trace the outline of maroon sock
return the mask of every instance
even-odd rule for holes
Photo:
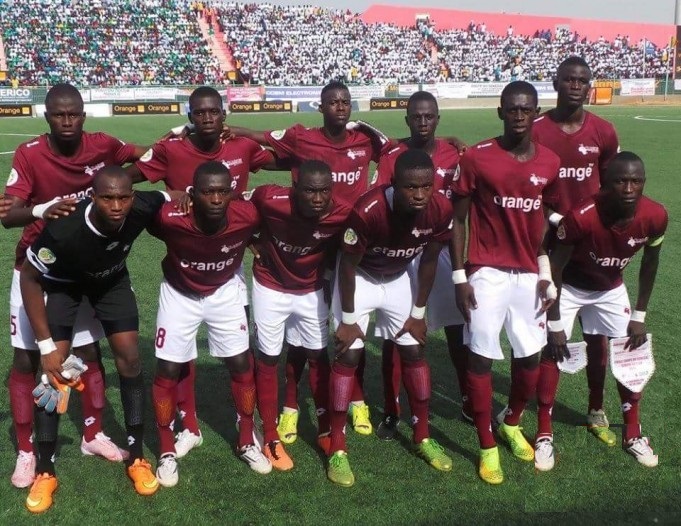
[[[520,418],[529,400],[536,396],[538,379],[540,370],[539,366],[529,369],[522,367],[518,364],[516,367],[512,367],[511,380],[511,385],[508,405],[509,409],[506,414],[504,421],[505,424],[515,426],[519,424]]]
[[[241,373],[235,373],[231,375],[231,389],[239,424],[239,434],[238,447],[242,447],[246,445],[253,444],[253,418],[256,402],[256,388],[253,367],[250,367],[248,371]],[[275,368],[275,377],[276,375],[276,366]]]
[[[537,412],[538,420],[537,439],[541,437],[552,437],[552,412],[557,392],[560,372],[555,361],[549,358],[543,358],[540,363],[539,371],[539,376],[537,384]]]
[[[467,399],[466,390],[467,367],[469,350],[467,346],[463,344],[463,326],[445,326],[445,333],[447,340],[449,355],[455,370],[458,381],[459,389],[462,401],[465,403]]]
[[[168,453],[175,453],[175,439],[173,430],[173,426],[177,404],[177,390],[178,381],[160,376],[156,374],[152,387],[153,404],[156,418],[156,423],[159,436],[159,450],[161,455]]]
[[[329,404],[329,389],[330,367],[328,362],[325,358],[321,360],[317,359],[309,359],[309,379],[312,395],[315,405],[318,422],[318,430],[319,434],[330,432],[330,417],[328,408]]]
[[[266,443],[279,439],[276,428],[278,415],[278,364],[270,365],[259,359],[256,362],[255,381],[256,385],[258,409],[263,423],[263,427],[264,439]]]
[[[351,402],[363,402],[364,400],[363,386],[364,378],[364,374],[366,363],[366,352],[361,352],[360,359],[357,367],[355,370],[355,379],[351,396]]]
[[[587,379],[589,390],[589,405],[588,410],[602,410],[604,401],[604,392],[607,360],[608,356],[608,342],[606,336],[596,335],[584,335],[584,339],[587,344],[587,356],[588,360],[586,369]]]
[[[401,383],[401,359],[397,350],[397,346],[392,340],[384,339],[382,349],[382,370],[384,398],[384,414],[399,416],[400,412],[399,396]]]
[[[347,414],[355,380],[355,373],[356,367],[350,367],[334,362],[331,368],[330,383],[331,439],[330,453],[332,454],[340,450],[347,450],[345,435],[345,425],[347,418]]]
[[[182,424],[184,428],[196,435],[200,434],[196,411],[195,386],[196,371],[195,360],[192,360],[183,364],[177,386],[177,398],[178,402],[177,406],[182,417]]]
[[[285,373],[286,377],[285,394],[285,399],[284,406],[293,409],[298,409],[298,385],[302,376],[307,361],[307,357],[304,348],[296,346],[289,345],[286,358]]]
[[[29,452],[33,452],[33,446],[31,438],[33,425],[34,405],[34,400],[32,392],[36,384],[35,375],[32,373],[21,373],[12,367],[9,378],[9,394],[13,423],[19,451]]]
[[[430,369],[427,362],[424,359],[415,361],[402,360],[402,367],[405,390],[406,390],[412,415],[413,431],[413,440],[415,444],[419,444],[426,438],[430,437],[428,420],[429,416],[429,403],[431,392],[431,384]]]
[[[487,449],[497,446],[491,429],[492,377],[491,371],[483,374],[475,374],[469,370],[467,373],[467,390],[471,404],[472,415],[478,436],[481,449]]]
[[[95,438],[96,434],[102,431],[102,416],[105,403],[105,394],[104,369],[99,361],[88,361],[84,363],[88,368],[80,377],[84,385],[84,389],[81,395],[82,415],[84,424],[83,435],[85,441],[90,442]]]
[[[623,439],[625,443],[630,440],[641,436],[641,430],[639,412],[639,406],[641,398],[641,393],[635,393],[631,391],[618,382],[616,382],[621,402],[621,407],[623,416],[624,430]]]

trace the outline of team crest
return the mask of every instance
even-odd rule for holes
[[[352,228],[347,228],[344,234],[344,243],[350,245],[355,245],[358,241],[358,237],[356,233]]]
[[[145,152],[140,159],[141,162],[148,162],[152,159],[153,155],[153,151],[151,148]]]
[[[560,223],[558,227],[556,234],[558,239],[563,240],[566,238],[566,231],[565,227],[563,223]]]
[[[49,249],[44,247],[39,249],[37,256],[39,260],[43,263],[48,265],[56,262],[56,257],[53,252]]]
[[[7,186],[11,186],[17,182],[19,178],[19,174],[15,168],[12,168],[9,175],[6,185]]]
[[[270,133],[271,137],[276,140],[281,140],[284,136],[286,132],[286,130],[275,130]]]

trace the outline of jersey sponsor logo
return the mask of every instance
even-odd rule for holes
[[[579,153],[580,153],[585,156],[591,153],[596,154],[598,155],[600,152],[600,148],[597,146],[587,146],[581,143],[580,144],[578,148]]]
[[[110,276],[120,272],[125,268],[126,261],[124,260],[112,267],[103,271],[98,272],[94,273],[88,273],[88,277],[89,276],[94,279],[102,279]]]
[[[355,150],[349,149],[346,155],[350,158],[354,160],[358,158],[365,157],[366,157],[366,151],[364,150]]]
[[[540,177],[533,173],[532,173],[530,177],[530,182],[535,186],[543,186],[547,184],[548,183],[548,179],[543,177]]]
[[[364,212],[367,213],[378,203],[378,200],[375,200],[365,207]]]
[[[332,172],[332,178],[335,183],[346,183],[350,186],[360,179],[361,175],[361,167],[357,171],[339,172]]]
[[[483,149],[491,146],[494,144],[491,142],[487,143],[484,143],[476,146],[477,149]]]
[[[517,209],[523,212],[528,213],[534,210],[539,210],[542,204],[542,200],[541,196],[534,198],[528,198],[508,196],[503,196],[495,195],[493,199],[494,203],[502,208]]]
[[[563,240],[566,238],[566,232],[565,225],[561,222],[558,227],[557,230],[556,234],[558,239]]]
[[[107,246],[105,250],[108,251],[112,250],[118,246],[119,244],[119,242],[118,241],[114,241]]]
[[[276,246],[284,252],[290,254],[305,255],[309,253],[313,248],[308,246],[303,247],[289,244],[279,239],[272,235],[273,242],[274,241]]]
[[[105,162],[101,162],[93,166],[86,165],[84,171],[84,173],[91,177],[95,175],[94,174],[105,166]]]
[[[402,150],[402,147],[400,146],[398,146],[391,149],[387,152],[387,155],[390,155],[396,152],[398,152]]]
[[[87,189],[72,193],[68,194],[65,194],[60,197],[63,199],[74,198],[79,200],[87,197],[91,196],[92,192],[92,187],[88,187]]]
[[[153,150],[154,149],[150,148],[141,156],[139,160],[142,162],[149,162],[153,157]]]
[[[378,246],[373,248],[372,252],[376,254],[381,254],[388,257],[397,258],[411,258],[417,255],[423,251],[425,245],[420,245],[416,247],[412,247],[404,249],[398,249],[387,247],[382,247]]]
[[[327,233],[323,233],[317,230],[315,230],[315,231],[312,235],[312,237],[318,240],[332,237],[333,234]]]
[[[343,240],[345,244],[350,245],[355,245],[358,241],[358,237],[356,233],[352,228],[347,228],[344,234]]]
[[[15,184],[18,180],[19,179],[19,175],[18,171],[14,168],[12,168],[8,177],[7,181],[6,186],[11,186]]]
[[[568,178],[575,179],[580,182],[590,177],[593,173],[593,169],[594,163],[590,163],[585,167],[560,167],[559,172],[559,178],[564,179]]]
[[[649,237],[639,238],[630,237],[628,241],[627,240],[627,244],[633,248],[634,247],[638,244],[643,244],[649,241]]]
[[[199,261],[189,261],[185,259],[180,259],[180,266],[183,268],[187,268],[201,272],[221,272],[226,268],[234,264],[235,258],[231,257],[232,258],[216,261],[207,262]]]
[[[618,268],[622,271],[629,263],[632,258],[606,257],[598,257],[594,252],[590,252],[589,254],[593,261],[598,265],[602,267],[613,267]]]
[[[39,141],[36,140],[25,144],[25,146],[26,148],[30,148],[39,144]]]
[[[238,159],[226,160],[222,160],[221,162],[225,167],[229,169],[233,167],[234,166],[238,166],[243,164],[243,162],[242,158],[236,158]]]
[[[275,195],[270,198],[274,199],[289,199],[289,195]]]
[[[284,136],[286,134],[286,130],[275,130],[270,133],[270,136],[275,140],[281,140]]]
[[[592,203],[587,206],[579,210],[580,215],[582,215],[584,214],[591,209],[595,207],[595,205],[596,204]]]
[[[37,256],[39,260],[43,263],[48,265],[56,262],[56,257],[50,249],[43,247],[38,250]]]
[[[183,217],[189,215],[187,212],[173,211],[171,211],[167,213],[167,217]]]
[[[414,237],[418,238],[418,237],[427,235],[432,234],[433,230],[432,228],[424,229],[417,229],[415,226],[411,232],[411,233]]]
[[[235,249],[243,245],[243,241],[240,241],[232,245],[223,245],[220,250],[221,252],[226,254],[231,250]]]

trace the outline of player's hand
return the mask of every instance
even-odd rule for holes
[[[335,333],[335,350],[337,354],[342,354],[347,351],[355,340],[358,339],[364,340],[365,336],[357,323],[349,325],[341,322]]]
[[[470,311],[478,308],[473,287],[470,283],[466,282],[455,285],[456,295],[456,304],[463,316],[466,323],[470,323]]]
[[[88,366],[84,363],[82,359],[72,354],[67,357],[67,358],[62,364],[62,377],[70,381],[71,387],[77,387],[81,374],[88,370]]]
[[[32,391],[32,395],[35,403],[39,408],[43,408],[46,412],[51,413],[55,411],[59,405],[61,394],[57,389],[52,386],[48,380],[47,375],[43,374],[40,381]]]
[[[468,147],[466,143],[462,141],[457,138],[453,138],[452,143],[451,143],[457,150],[460,156],[461,156],[467,151]]]
[[[175,209],[179,211],[180,213],[185,214],[189,214],[193,205],[193,203],[190,195],[185,192],[178,197],[175,205]]]
[[[570,358],[570,353],[568,348],[566,335],[564,330],[556,331],[557,332],[548,331],[547,336],[547,346],[549,351],[549,355],[558,363]]]
[[[644,322],[632,321],[629,322],[627,330],[627,335],[629,336],[629,340],[625,345],[625,349],[633,350],[639,347],[645,343],[647,339],[647,332],[646,327]]]
[[[551,281],[545,280],[539,280],[537,285],[538,295],[541,302],[541,307],[540,312],[543,313],[547,311],[553,304],[557,298],[557,293],[555,285]]]
[[[425,345],[426,341],[427,327],[425,318],[413,318],[411,315],[405,322],[402,329],[394,336],[397,341],[403,334],[409,333],[420,345]]]
[[[223,127],[220,136],[220,142],[223,143],[233,139],[237,137],[236,136],[231,130],[229,126],[223,123]]]
[[[58,201],[49,206],[43,213],[43,218],[47,220],[51,220],[70,215],[71,213],[75,211],[75,204],[79,201],[75,198],[65,198]]]
[[[12,200],[8,198],[1,194],[0,195],[0,218],[4,218],[9,212],[12,207]]]
[[[48,381],[55,386],[57,384],[52,380],[56,379],[60,384],[68,384],[70,381],[62,376],[62,365],[66,357],[58,350],[57,350],[45,355],[41,355],[41,367],[44,374],[47,375]]]
[[[267,252],[259,241],[254,241],[246,247],[252,252],[254,260],[256,260],[258,264],[267,265],[268,261],[268,257]]]

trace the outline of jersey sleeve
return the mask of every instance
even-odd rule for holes
[[[469,196],[475,192],[476,188],[476,174],[474,157],[471,153],[463,156],[459,165],[460,169],[458,179],[452,182],[451,189],[454,194],[464,197]]]
[[[137,191],[135,194],[136,201],[133,205],[137,213],[144,217],[149,222],[146,224],[151,224],[165,203],[171,201],[170,195],[163,191]]]
[[[135,164],[140,170],[146,179],[153,183],[160,181],[166,177],[168,165],[167,152],[166,146],[164,142],[160,142],[153,145]]]
[[[383,133],[378,130],[376,130],[377,137],[373,139],[369,136],[371,146],[372,150],[372,160],[375,162],[379,162],[381,157],[387,155],[389,151],[393,150],[394,145]]]
[[[57,241],[52,234],[49,224],[41,233],[31,246],[26,249],[26,258],[37,270],[43,274],[49,274],[52,268],[58,264],[57,257]]]
[[[247,200],[251,202],[254,205],[256,209],[260,210],[264,202],[267,191],[268,185],[262,185],[257,187],[251,192],[249,197]]]
[[[297,123],[296,125],[284,130],[269,131],[265,133],[265,137],[268,143],[279,157],[283,159],[296,156],[297,145],[298,141],[298,136],[303,126]]]
[[[21,146],[15,153],[10,172],[6,185],[5,194],[16,197],[24,201],[29,202],[33,192],[34,182],[34,174],[30,164],[25,156],[24,150]]]
[[[434,230],[434,234],[433,239],[438,242],[442,243],[446,243],[451,239],[453,224],[453,208],[449,200],[445,198],[441,200],[440,213],[439,221],[437,226]]]
[[[615,128],[609,122],[603,131],[603,144],[601,148],[601,152],[599,158],[599,170],[602,178],[608,165],[611,160],[620,150],[619,141]]]
[[[106,134],[105,136],[109,142],[110,151],[114,151],[115,164],[121,165],[137,161],[135,154],[136,147],[132,144],[128,144],[121,140]]]
[[[249,153],[249,171],[253,173],[257,172],[265,166],[274,162],[274,156],[271,151],[253,141],[249,141],[250,150]]]
[[[364,218],[362,218],[354,209],[348,217],[347,226],[343,233],[342,246],[343,251],[352,254],[364,254],[369,243],[369,235],[370,229]]]
[[[649,237],[650,238],[646,245],[652,247],[660,246],[664,240],[666,229],[668,225],[668,214],[665,208],[663,206],[661,212],[654,223],[652,231]]]
[[[394,167],[394,163],[392,162],[391,156],[384,154],[379,159],[374,176],[371,181],[370,188],[390,184],[393,175]]]
[[[548,207],[554,209],[559,205],[560,201],[559,178],[558,174],[560,169],[560,162],[558,161],[555,166],[555,169],[551,168],[555,172],[555,176],[551,182],[543,189],[542,196],[543,203]]]
[[[561,221],[556,232],[556,236],[559,243],[564,245],[571,246],[577,244],[583,237],[583,231],[579,223],[573,210],[567,213]]]

